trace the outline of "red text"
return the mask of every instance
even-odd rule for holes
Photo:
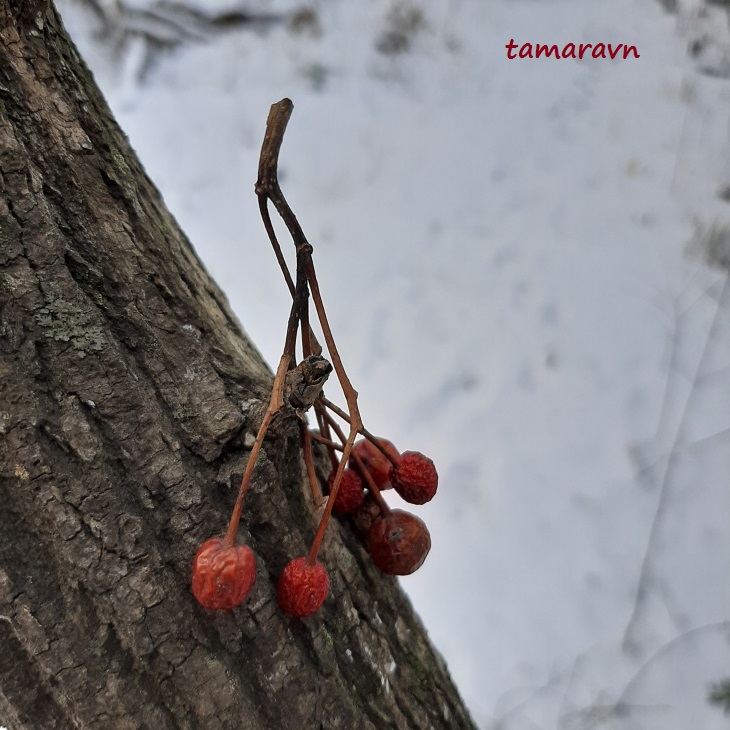
[[[505,47],[507,51],[507,58],[511,60],[516,58],[525,59],[553,58],[557,60],[569,58],[576,59],[590,58],[599,59],[612,59],[621,58],[625,60],[633,54],[633,58],[641,58],[636,46],[620,43],[616,45],[599,42],[595,44],[587,43],[568,43],[560,47],[556,44],[524,43],[519,45],[512,38],[509,42]]]

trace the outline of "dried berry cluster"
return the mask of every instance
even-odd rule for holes
[[[433,498],[437,488],[438,476],[432,461],[419,452],[409,451],[400,454],[390,441],[377,438],[364,428],[357,404],[357,395],[346,374],[329,327],[312,260],[312,249],[279,187],[277,170],[279,151],[293,106],[287,98],[271,107],[261,152],[256,190],[262,219],[293,299],[287,327],[284,349],[273,383],[271,397],[249,457],[225,537],[206,540],[194,557],[192,572],[192,592],[199,603],[207,609],[230,609],[241,604],[253,585],[256,572],[254,553],[247,546],[235,544],[244,500],[260,448],[273,417],[285,406],[298,411],[303,452],[310,486],[316,504],[325,503],[315,472],[312,454],[313,439],[326,445],[334,469],[328,481],[328,498],[308,555],[294,559],[285,566],[277,585],[277,600],[284,613],[300,617],[314,613],[325,601],[329,591],[329,577],[323,564],[316,560],[332,511],[352,515],[355,526],[366,535],[368,549],[376,566],[387,575],[407,575],[420,568],[431,547],[430,535],[423,521],[408,512],[389,508],[380,492],[392,487],[407,503],[422,504]],[[271,201],[291,234],[296,252],[296,283],[283,257],[267,208]],[[322,387],[333,368],[345,395],[347,409],[341,409],[324,397]],[[308,304],[310,293],[332,365],[321,356],[322,349],[310,327]],[[304,411],[314,409],[319,431],[310,432],[304,420]],[[296,364],[296,335],[301,334],[302,361]],[[350,427],[347,437],[338,423],[338,418]],[[358,434],[365,437],[355,444]]]
[[[434,464],[430,459],[419,452],[410,451],[400,454],[389,440],[375,439],[369,436],[355,443],[350,454],[348,467],[344,471],[334,504],[334,512],[352,515],[354,524],[366,538],[368,548],[375,564],[384,573],[394,575],[409,575],[421,566],[431,547],[430,536],[422,520],[403,510],[390,510],[382,496],[382,491],[392,488],[406,501],[415,504],[424,504],[432,499],[437,489],[438,477]],[[343,435],[330,417],[325,415],[325,430],[331,426],[340,440],[339,444],[315,434],[316,439],[328,445],[335,469],[338,465],[334,455],[335,450],[341,450]]]

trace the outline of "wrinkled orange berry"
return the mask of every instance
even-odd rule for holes
[[[313,565],[309,565],[306,558],[300,557],[289,562],[285,567],[279,579],[277,587],[277,598],[280,608],[287,614],[298,617],[306,617],[319,609],[327,597],[329,590],[329,578],[323,563],[317,562]]]
[[[244,545],[223,548],[223,540],[219,538],[210,538],[200,547],[194,558],[192,572],[192,592],[197,601],[205,608],[214,610],[231,609],[241,604],[249,592],[254,582],[256,573],[255,557],[251,549]]]

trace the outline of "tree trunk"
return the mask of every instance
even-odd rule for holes
[[[276,606],[275,581],[288,559],[304,554],[318,521],[303,481],[297,423],[282,415],[265,444],[247,498],[239,538],[255,551],[258,577],[246,603],[231,612],[209,612],[198,606],[190,593],[190,563],[201,542],[224,531],[271,380],[270,373],[150,183],[47,0],[0,0],[0,724],[18,728],[254,728],[473,728],[448,674],[395,580],[379,575],[349,525],[332,523],[322,554],[333,584],[323,610],[305,620],[287,619]]]

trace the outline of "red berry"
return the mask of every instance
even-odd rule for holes
[[[352,451],[359,456],[364,466],[379,489],[387,489],[391,487],[389,476],[393,463],[372,443],[366,439],[362,439],[354,444]],[[399,453],[392,443],[385,439],[377,439],[378,443],[397,461]],[[349,467],[356,467],[356,460],[351,455]]]
[[[437,491],[438,475],[434,465],[430,459],[419,452],[408,451],[403,453],[397,466],[393,468],[390,474],[390,480],[397,493],[406,501],[413,504],[423,504],[431,500]]]
[[[362,504],[364,497],[364,490],[361,478],[353,469],[345,469],[339,486],[333,507],[334,511],[343,514],[355,511]],[[328,484],[331,492],[332,485],[335,474],[333,473],[328,480]]]
[[[194,558],[192,572],[192,591],[197,601],[205,608],[214,610],[221,609],[231,609],[241,604],[250,590],[255,580],[256,568],[254,555],[249,547],[242,545],[224,548],[221,538],[210,538],[200,547]]]
[[[425,523],[416,516],[401,510],[391,510],[389,514],[375,521],[370,529],[368,537],[369,548],[373,561],[382,572],[391,575],[410,575],[422,565],[431,547],[431,539]]]
[[[329,580],[327,572],[323,564],[317,561],[314,565],[309,565],[306,558],[300,557],[289,562],[285,567],[279,579],[277,587],[277,598],[280,608],[287,614],[298,617],[305,617],[317,611],[325,601],[329,590]]]

